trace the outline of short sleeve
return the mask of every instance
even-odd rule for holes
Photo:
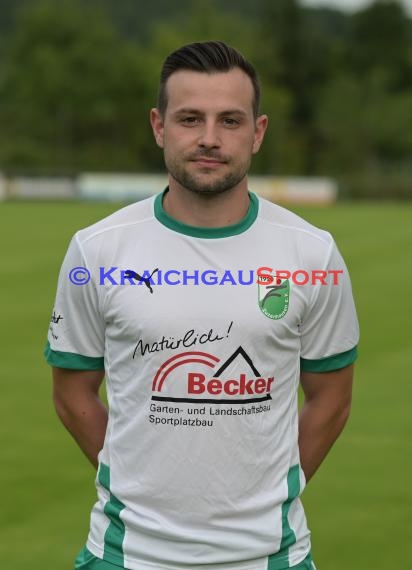
[[[71,242],[61,268],[59,276],[56,297],[48,333],[48,340],[45,350],[45,356],[48,363],[57,367],[87,370],[99,370],[104,368],[104,343],[105,333],[104,320],[99,309],[99,292],[88,268],[87,264],[76,234]]]
[[[359,339],[359,328],[350,279],[346,265],[335,244],[332,243],[325,270],[327,274],[324,285],[319,282],[315,285],[312,300],[300,327],[301,337],[301,369],[310,372],[325,372],[340,369],[354,362],[357,356],[357,346]]]

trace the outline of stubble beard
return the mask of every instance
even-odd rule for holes
[[[166,167],[169,174],[179,185],[192,192],[200,195],[211,196],[223,193],[232,189],[240,183],[246,176],[249,170],[250,162],[241,164],[234,170],[230,170],[224,175],[216,177],[212,171],[210,174],[211,181],[207,181],[207,173],[205,172],[203,176],[191,173],[188,168],[185,168],[184,163],[173,160],[168,160],[165,158]]]

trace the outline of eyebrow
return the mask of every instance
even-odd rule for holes
[[[244,116],[242,117],[248,116],[246,112],[240,109],[232,108],[234,109],[229,109],[219,112],[218,115],[219,117],[224,116],[231,115]],[[195,108],[183,108],[178,110],[173,114],[176,116],[187,114],[200,115],[204,115],[205,113]]]

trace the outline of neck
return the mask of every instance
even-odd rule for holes
[[[163,201],[163,207],[169,216],[182,223],[193,226],[209,228],[229,226],[240,222],[246,215],[248,211],[250,200],[249,198],[246,178],[242,183],[231,189],[218,194],[201,194],[193,192],[179,185],[174,184],[170,179],[169,191],[165,195]]]

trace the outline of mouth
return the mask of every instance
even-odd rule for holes
[[[192,159],[192,161],[200,166],[205,167],[214,168],[212,167],[217,167],[221,165],[226,163],[226,161],[217,159],[215,158],[197,157],[197,158]]]

